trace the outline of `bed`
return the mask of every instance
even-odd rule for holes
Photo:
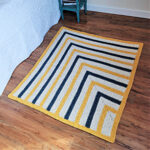
[[[28,57],[34,49],[40,45],[43,40],[44,36],[49,29],[55,24],[58,23],[60,16],[58,1],[56,0],[0,0],[0,95],[1,95],[10,78],[12,73],[18,64],[20,63]]]

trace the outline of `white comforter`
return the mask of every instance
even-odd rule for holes
[[[52,26],[57,23],[60,17],[59,7],[58,2],[58,0],[3,0],[6,2],[2,2],[2,0],[0,0],[0,95],[1,95],[4,89],[10,78],[13,71],[19,63],[20,63],[29,56],[34,49],[38,46],[39,46],[42,41],[45,34],[49,29]]]

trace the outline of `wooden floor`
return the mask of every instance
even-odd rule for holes
[[[30,57],[17,67],[12,76],[3,94],[0,98],[0,150],[127,150],[146,150],[150,149],[150,104],[150,20],[123,16],[92,12],[88,12],[88,16],[85,16],[82,11],[81,18],[81,23],[77,25],[75,14],[65,12],[65,22],[60,21],[57,25],[53,26],[46,35],[42,44],[32,53]],[[101,139],[87,133],[64,124],[42,113],[7,98],[7,95],[13,90],[29,71],[33,66],[58,30],[62,25],[78,30],[103,36],[124,40],[144,42],[144,46],[132,88],[128,98],[127,103],[117,130],[116,140],[114,144],[109,143]]]

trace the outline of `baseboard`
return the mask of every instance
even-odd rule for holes
[[[108,13],[115,14],[130,16],[145,18],[149,18],[150,20],[150,11],[139,10],[135,10],[123,8],[112,7],[100,6],[96,5],[88,4],[88,10],[93,11]]]

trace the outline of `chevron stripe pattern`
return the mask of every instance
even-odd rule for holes
[[[118,124],[131,87],[142,48],[142,43],[134,42],[129,42],[107,38],[85,33],[62,27],[58,32],[41,57],[26,77],[8,97],[12,99],[36,109],[52,117],[72,126],[80,129],[106,140],[110,142],[114,142]]]

